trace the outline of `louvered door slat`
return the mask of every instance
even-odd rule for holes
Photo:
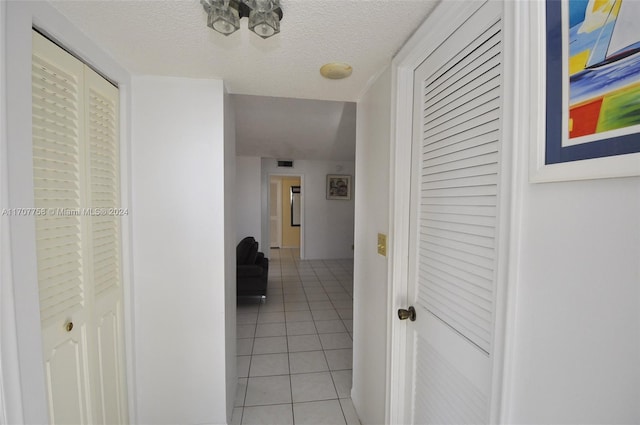
[[[495,196],[447,196],[449,197],[433,198],[422,200],[421,205],[468,205],[491,206],[496,206],[496,200]]]
[[[448,102],[434,107],[435,111],[430,116],[430,120],[425,122],[428,126],[434,121],[443,117],[453,115],[459,108],[463,108],[471,102],[482,103],[488,99],[487,96],[492,90],[499,87],[500,83],[500,68],[495,68],[484,75],[486,82],[476,80],[473,83],[466,86],[464,91],[460,90],[453,93],[450,97],[445,100]]]
[[[475,38],[424,81],[419,220],[420,226],[418,300],[429,311],[486,352],[490,351],[492,330],[496,223],[499,167],[499,143],[501,107],[501,26],[497,23],[487,28],[480,37]]]
[[[78,284],[72,280],[69,280],[65,275],[64,279],[60,279],[59,283],[56,288],[52,285],[49,289],[42,292],[42,300],[48,300],[66,292],[73,292],[74,285]],[[74,296],[71,294],[71,298]]]
[[[471,293],[464,288],[444,279],[441,275],[434,274],[430,276],[440,284],[434,286],[435,292],[450,300],[451,304],[461,304],[467,311],[476,316],[473,321],[477,324],[479,319],[485,323],[490,321],[492,317],[491,306],[491,301]],[[424,269],[425,274],[430,273]]]
[[[471,204],[457,205],[445,204],[445,205],[429,203],[422,204],[422,210],[425,214],[434,213],[449,213],[461,215],[480,216],[484,216],[491,217],[496,215],[496,207],[493,205],[477,205]]]
[[[441,155],[437,155],[437,151],[434,155],[423,155],[423,166],[425,174],[431,175],[438,172],[431,167],[442,165],[442,167],[438,170],[447,171],[470,167],[470,166],[492,164],[496,163],[498,159],[497,152],[496,142],[483,140],[481,145],[474,146],[461,151],[458,151]],[[461,162],[467,160],[467,162]]]
[[[58,252],[50,250],[39,250],[37,251],[41,260],[38,265],[38,271],[42,274],[43,278],[50,276],[55,276],[61,273],[65,273],[69,271],[73,268],[80,268],[81,264],[81,256],[73,250],[75,244],[68,247],[63,245]],[[45,282],[42,287],[43,289],[47,289],[48,282]],[[78,289],[78,293],[80,294],[83,292]]]
[[[495,79],[496,75],[499,75],[500,62],[496,48],[496,53],[490,52],[496,56],[488,57],[483,57],[480,61],[470,64],[468,69],[461,70],[460,75],[457,75],[447,81],[448,85],[438,92],[428,92],[425,96],[425,102],[430,103],[424,110],[425,124],[438,115],[431,116],[431,114],[457,100],[456,97],[483,86],[484,83]],[[430,86],[426,85],[425,90],[431,90]],[[453,95],[454,97],[448,98]]]
[[[474,245],[482,247],[491,248],[493,247],[493,238],[484,236],[472,235],[460,232],[450,229],[443,229],[436,226],[431,226],[427,224],[421,227],[423,237],[442,237],[452,241],[458,241],[466,243],[470,245]]]
[[[493,239],[495,235],[495,231],[491,228],[480,226],[474,226],[466,224],[456,223],[449,221],[440,221],[424,219],[420,221],[421,232],[430,228],[443,230],[452,232],[456,232],[465,235],[481,237]]]
[[[425,123],[425,129],[433,134],[437,134],[445,130],[457,127],[459,118],[468,120],[468,114],[480,115],[496,109],[500,106],[500,100],[495,90],[499,87],[494,83],[493,88],[480,87],[488,89],[484,94],[461,104],[454,109],[445,114],[441,114],[437,117],[429,117],[431,119]]]
[[[84,298],[77,294],[75,290],[63,292],[53,297],[44,299],[40,301],[43,312],[41,319],[46,322],[55,320],[61,316],[66,316],[71,314],[78,310],[80,305],[84,302]]]
[[[428,237],[431,243],[432,243],[436,246],[441,246],[445,249],[454,249],[469,254],[490,260],[493,258],[493,249],[469,243],[465,241],[460,241],[443,237],[439,237],[431,234]]]
[[[424,146],[423,159],[431,159],[466,150],[472,147],[487,144],[494,143],[499,137],[493,124],[484,124],[475,128],[471,131],[465,131],[443,137],[432,137],[428,146]],[[438,170],[430,170],[430,173],[438,173]],[[464,164],[454,164],[459,168]]]
[[[491,270],[492,264],[491,259],[473,252],[474,248],[472,247],[464,249],[465,250],[456,247],[460,242],[453,242],[449,243],[446,239],[435,240],[435,239],[431,241],[433,248],[438,250],[438,253],[452,259],[464,262],[481,269]]]
[[[446,252],[440,247],[433,245],[421,248],[420,254],[427,260],[435,264],[443,264],[455,268],[460,268],[471,274],[479,277],[486,282],[490,282],[493,276],[492,271],[487,269],[482,265],[474,264],[473,262],[474,258],[457,255],[452,255],[451,252]]]
[[[468,114],[456,118],[456,120],[448,123],[449,125],[443,128],[425,128],[424,135],[425,138],[433,137],[437,139],[442,139],[468,131],[472,132],[473,135],[477,133],[476,128],[484,124],[498,121],[500,117],[499,106],[499,101],[494,104],[471,110]]]
[[[440,213],[428,213],[424,212],[429,218],[424,220],[461,224],[470,226],[485,227],[492,228],[495,220],[494,217],[479,215],[466,215],[456,214],[452,212]]]
[[[493,174],[479,174],[463,177],[451,179],[449,178],[433,179],[432,176],[426,182],[423,178],[423,189],[426,190],[446,188],[467,187],[485,186],[493,184],[495,173]]]
[[[460,197],[469,196],[473,197],[480,196],[496,196],[497,192],[496,187],[492,185],[484,185],[486,186],[464,187],[459,187],[443,189],[427,189],[421,191],[425,197]]]
[[[479,299],[473,299],[470,301],[455,291],[456,288],[445,281],[440,281],[442,285],[434,285],[429,296],[436,301],[428,300],[437,307],[432,307],[432,312],[439,317],[445,309],[450,310],[445,314],[454,316],[460,323],[465,324],[469,333],[466,337],[472,336],[480,338],[483,342],[490,342],[490,333],[486,329],[486,325],[492,321],[492,314],[491,310],[482,309],[476,302]],[[423,302],[428,301],[423,299]]]
[[[475,167],[490,165],[495,165],[498,159],[495,139],[489,139],[485,137],[479,137],[475,144],[468,141],[430,152],[422,155],[422,167],[423,169],[421,179],[427,179],[427,181],[443,180],[447,178],[445,172],[469,169]]]
[[[478,72],[480,66],[494,59],[500,55],[501,47],[501,43],[500,26],[497,24],[488,29],[460,50],[437,70],[423,82],[425,89],[424,94],[425,98],[429,97],[436,102],[440,99],[448,97],[453,95],[455,91],[451,89],[452,85],[451,82],[458,82],[458,86],[464,87],[471,81],[476,80],[477,76],[484,72]],[[433,105],[426,105],[425,109],[432,113],[428,108]]]
[[[424,174],[422,178],[422,182],[433,182],[467,177],[477,175],[488,175],[495,174],[498,170],[498,165],[495,163],[486,164],[477,166],[458,169],[452,169],[448,171],[444,171],[430,174]]]
[[[424,86],[436,87],[440,82],[449,78],[458,70],[465,67],[468,61],[478,57],[477,50],[482,51],[482,46],[491,45],[495,45],[496,34],[500,32],[500,27],[496,24],[485,29],[482,33],[477,35],[463,47],[458,48],[453,52],[453,56],[449,56],[446,60],[438,65],[423,81]],[[445,55],[449,55],[449,52],[443,52]]]
[[[433,294],[430,295],[443,299],[446,299],[445,304],[454,305],[460,305],[466,314],[460,315],[473,323],[474,329],[479,330],[483,330],[482,325],[490,322],[492,317],[491,310],[491,301],[482,297],[474,296],[461,285],[457,285],[452,282],[448,281],[439,275],[435,274],[429,276],[437,282],[433,287]],[[427,270],[423,269],[424,275],[430,275]],[[485,336],[489,335],[488,331],[483,333]]]
[[[422,264],[420,267],[423,272],[430,275],[434,279],[439,279],[449,284],[453,287],[452,290],[458,290],[463,291],[467,294],[469,299],[474,299],[481,305],[489,307],[491,302],[491,291],[487,290],[485,284],[484,286],[475,284],[464,280],[464,276],[458,276],[448,272],[441,267],[439,268],[437,264]]]

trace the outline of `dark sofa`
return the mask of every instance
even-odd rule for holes
[[[259,296],[266,297],[267,288],[269,259],[265,257],[263,253],[258,251],[258,242],[252,237],[245,237],[237,246],[236,252],[237,258],[237,297],[252,296]]]

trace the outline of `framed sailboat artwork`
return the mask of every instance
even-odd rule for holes
[[[544,17],[546,40],[544,47],[545,67],[542,71],[544,83],[544,143],[538,147],[533,180],[546,181],[617,177],[640,175],[640,0],[546,0]]]

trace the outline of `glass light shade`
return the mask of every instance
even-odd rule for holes
[[[214,2],[209,10],[207,26],[226,36],[231,34],[240,28],[238,9],[229,6],[228,2]]]
[[[279,6],[279,0],[244,0],[244,2],[250,9],[259,11],[264,12],[269,12]]]
[[[249,29],[264,39],[268,38],[280,32],[280,20],[278,15],[274,12],[263,12],[256,10],[251,10],[249,17]]]

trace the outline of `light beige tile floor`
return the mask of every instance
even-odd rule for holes
[[[232,424],[317,425],[360,425],[350,397],[352,374],[352,352],[353,264],[351,260],[326,260],[300,261],[298,250],[283,249],[269,251],[270,264],[267,300],[239,299],[237,312],[238,364],[239,381]]]

